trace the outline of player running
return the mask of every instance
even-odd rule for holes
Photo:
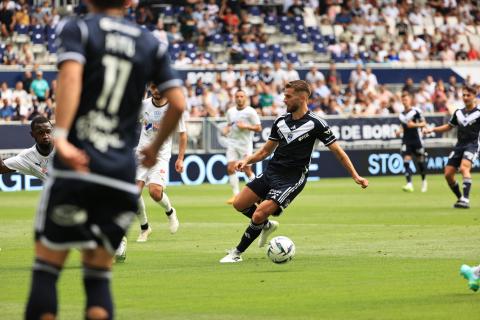
[[[455,110],[448,123],[438,127],[425,129],[426,133],[434,132],[439,133],[450,131],[457,126],[457,142],[452,152],[450,153],[448,162],[444,170],[445,178],[450,188],[457,198],[457,202],[454,204],[454,208],[462,208],[466,209],[470,207],[469,200],[470,191],[472,183],[471,172],[472,164],[478,156],[480,123],[480,106],[476,104],[476,89],[472,86],[464,86],[463,91],[463,101],[466,107]],[[459,170],[463,178],[463,197],[455,177],[457,170]]]
[[[227,200],[227,204],[232,204],[235,198],[240,193],[239,182],[235,168],[236,162],[253,153],[253,140],[254,132],[260,132],[262,129],[260,119],[256,111],[251,106],[247,105],[248,98],[243,90],[239,89],[235,94],[236,107],[229,108],[226,114],[227,124],[223,130],[223,134],[227,136],[227,149],[226,153],[227,163],[227,172],[230,184],[232,188],[233,196]],[[250,166],[246,166],[244,171],[251,181],[255,176]]]
[[[30,135],[35,139],[35,145],[30,148],[24,150],[17,155],[2,161],[0,158],[0,174],[3,174],[13,172],[19,172],[25,175],[29,175],[34,176],[43,181],[46,179],[47,169],[49,163],[52,159],[54,154],[54,147],[52,137],[51,135],[53,127],[49,120],[45,117],[39,116],[32,120],[30,125],[31,129]]]
[[[165,142],[158,153],[157,162],[152,168],[146,168],[140,164],[137,168],[137,185],[140,189],[139,208],[138,214],[141,226],[141,231],[136,242],[146,242],[152,230],[148,223],[144,200],[140,193],[147,184],[151,198],[161,206],[164,210],[169,222],[169,229],[172,234],[177,232],[179,224],[175,208],[173,208],[165,190],[168,179],[168,173],[169,165],[172,149],[172,135]],[[138,146],[137,152],[152,142],[155,137],[156,132],[160,129],[160,124],[168,107],[168,101],[158,90],[154,84],[149,86],[152,97],[144,100],[142,104],[142,110],[140,116],[140,120],[142,124],[142,129]],[[183,173],[183,163],[187,142],[187,135],[184,121],[182,116],[178,124],[177,131],[179,134],[179,150],[177,159],[175,163],[175,170],[179,173]]]
[[[138,209],[138,188],[135,183],[135,162],[136,130],[141,103],[146,83],[154,82],[170,104],[154,142],[142,150],[143,166],[150,167],[154,165],[161,146],[175,128],[185,107],[185,98],[180,87],[181,83],[171,68],[166,46],[158,41],[150,32],[124,18],[124,7],[129,0],[88,0],[90,13],[82,18],[73,18],[60,22],[57,28],[58,40],[58,79],[56,121],[54,136],[56,152],[37,213],[35,228],[35,261],[33,266],[30,292],[25,313],[25,320],[52,319],[57,318],[57,281],[71,248],[81,248],[83,269],[83,283],[86,295],[85,310],[81,318],[90,319],[114,319],[114,310],[110,287],[111,269],[115,250],[119,245]]]
[[[303,189],[308,177],[308,169],[311,157],[317,138],[328,147],[347,170],[358,185],[365,189],[368,185],[368,180],[358,175],[348,156],[339,145],[327,123],[315,114],[308,110],[307,104],[311,91],[308,83],[302,80],[288,82],[284,91],[285,96],[284,101],[287,107],[287,113],[276,119],[273,125],[269,139],[260,150],[238,162],[236,166],[236,170],[243,170],[248,165],[264,160],[273,152],[273,156],[264,172],[246,185],[235,199],[233,207],[250,219],[250,223],[242,236],[239,244],[228,252],[226,256],[220,260],[220,263],[234,263],[242,261],[241,255],[259,235],[259,246],[263,247],[266,243],[269,235],[278,228],[278,222],[269,220],[270,215],[279,216]],[[263,200],[258,206],[255,204]]]
[[[412,97],[410,93],[404,91],[401,96],[401,100],[404,107],[404,111],[400,113],[399,117],[401,124],[401,129],[395,133],[399,137],[403,132],[401,151],[403,157],[405,173],[407,184],[402,189],[407,192],[413,192],[414,188],[412,182],[412,171],[410,167],[410,163],[412,160],[412,156],[415,156],[418,169],[421,175],[422,181],[422,185],[421,192],[427,192],[427,183],[425,171],[426,167],[425,164],[426,152],[425,152],[421,129],[426,126],[426,122],[422,114],[421,110],[412,106]]]

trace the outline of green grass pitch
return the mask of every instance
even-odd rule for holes
[[[290,237],[296,244],[297,252],[293,261],[285,265],[276,265],[267,260],[264,250],[254,244],[243,256],[244,262],[232,265],[221,265],[217,261],[224,256],[224,250],[235,246],[247,224],[247,220],[224,203],[231,193],[228,185],[211,185],[170,187],[167,192],[177,210],[181,225],[178,234],[169,235],[164,214],[151,200],[147,199],[149,215],[154,232],[147,243],[137,244],[135,240],[139,229],[137,219],[130,230],[127,260],[124,264],[115,265],[113,286],[117,319],[202,319],[206,320],[348,319],[478,319],[480,312],[480,296],[468,290],[466,283],[458,274],[461,263],[478,264],[480,259],[480,178],[478,174],[473,177],[472,210],[452,210],[454,198],[441,176],[429,176],[429,192],[421,194],[418,175],[414,177],[415,193],[403,193],[400,188],[404,183],[403,177],[370,178],[370,188],[362,190],[349,179],[326,179],[309,183],[301,194],[279,219],[280,226],[276,234]],[[36,191],[16,193],[0,193],[0,319],[21,319],[29,285],[33,253],[32,238],[33,218],[39,195]],[[81,319],[84,302],[78,252],[73,251],[59,282],[60,319]]]

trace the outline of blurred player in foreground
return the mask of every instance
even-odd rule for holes
[[[238,162],[236,166],[237,170],[244,170],[246,166],[263,160],[273,152],[273,156],[264,172],[247,184],[236,198],[233,204],[234,208],[250,219],[250,224],[244,232],[238,245],[229,251],[227,255],[221,259],[219,263],[234,263],[243,261],[241,255],[259,235],[259,247],[263,247],[266,243],[269,235],[277,229],[278,222],[269,220],[270,215],[279,216],[303,189],[307,181],[308,171],[312,153],[317,139],[330,149],[350,174],[355,182],[363,188],[368,187],[368,180],[358,175],[348,156],[339,145],[327,123],[312,112],[308,110],[307,103],[312,91],[308,83],[302,80],[288,82],[284,91],[285,96],[284,101],[287,107],[287,113],[276,119],[273,125],[269,139],[258,151]]]
[[[171,69],[166,46],[162,44],[149,32],[123,18],[126,0],[88,0],[87,4],[91,13],[83,18],[74,18],[60,22],[57,28],[58,40],[58,79],[56,121],[54,136],[56,152],[53,161],[53,167],[46,181],[35,223],[35,261],[33,266],[30,292],[25,312],[25,319],[57,319],[57,281],[71,248],[79,248],[82,254],[83,280],[86,296],[84,319],[114,319],[114,309],[110,287],[113,256],[137,211],[138,189],[135,183],[136,168],[134,150],[137,141],[136,128],[144,90],[147,82],[154,82],[170,103],[156,140],[142,151],[144,166],[149,167],[154,166],[159,148],[174,129],[185,107],[185,100],[181,88],[181,82]]]

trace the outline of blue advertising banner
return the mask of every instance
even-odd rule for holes
[[[169,174],[169,185],[196,185],[204,183],[215,184],[228,184],[228,178],[226,171],[226,158],[224,154],[213,154],[195,155],[191,154],[185,157],[184,165],[185,169],[182,174],[177,173],[174,168],[175,157],[171,160]],[[399,175],[404,173],[403,160],[398,150],[390,150],[381,149],[377,150],[351,150],[347,152],[361,176],[378,176]],[[347,177],[348,174],[335,157],[333,153],[326,151],[319,152],[315,151],[312,155],[312,160],[310,166],[309,181],[335,177]],[[5,174],[0,176],[0,191],[41,190],[41,181],[33,177],[15,174]],[[449,148],[429,148],[426,163],[428,173],[441,173],[448,160]],[[269,161],[253,164],[253,169],[256,174],[262,173]],[[480,172],[480,163],[476,159],[473,171]],[[245,174],[239,173],[240,178],[246,181]],[[416,170],[412,162],[411,167],[415,174]]]

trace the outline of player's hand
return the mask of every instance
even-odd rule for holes
[[[247,165],[247,162],[243,160],[238,161],[235,165],[235,170],[237,171],[241,171],[242,173]]]
[[[401,131],[400,130],[396,130],[395,132],[395,136],[398,137],[400,137],[401,133]]]
[[[369,183],[368,180],[360,176],[356,176],[358,177],[354,177],[354,181],[364,189],[368,187]]]
[[[245,123],[241,121],[238,121],[236,124],[239,129],[248,129],[248,125]]]
[[[231,129],[230,125],[226,125],[222,130],[222,135],[227,136],[229,133]]]
[[[55,144],[56,152],[63,163],[75,171],[80,172],[85,172],[85,173],[90,171],[89,166],[89,158],[87,154],[83,150],[79,149],[69,142],[64,138],[55,138]]]
[[[158,150],[157,150],[151,145],[150,145],[141,150],[140,151],[141,164],[146,167],[149,168],[154,166],[157,161],[157,156]]]
[[[428,127],[423,127],[422,132],[425,134],[429,134],[433,132],[433,127],[430,127],[426,126]]]
[[[177,173],[182,173],[184,169],[183,160],[181,159],[177,159],[175,163],[175,169]]]

